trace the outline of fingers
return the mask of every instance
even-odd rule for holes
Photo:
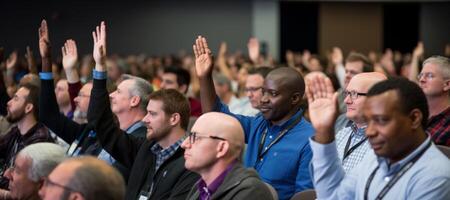
[[[92,32],[92,33],[94,44],[96,44],[98,40],[97,37],[97,35],[95,31]]]
[[[100,30],[101,40],[103,41],[103,45],[107,44],[106,43],[106,26],[104,21],[101,22]]]
[[[196,45],[194,43],[193,47],[193,51],[196,59],[197,58],[199,57],[199,53]]]

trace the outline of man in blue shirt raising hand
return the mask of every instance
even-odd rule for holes
[[[301,74],[291,68],[284,67],[276,69],[270,72],[266,78],[262,88],[263,96],[260,103],[260,109],[261,113],[254,117],[250,117],[231,113],[226,105],[224,105],[216,95],[212,78],[213,64],[212,54],[204,37],[199,36],[193,48],[196,59],[195,63],[196,71],[201,83],[200,92],[203,113],[214,111],[222,112],[234,116],[241,124],[244,130],[245,140],[248,146],[245,153],[244,164],[247,167],[254,167],[262,179],[273,186],[276,190],[280,199],[289,199],[296,193],[313,187],[308,168],[312,155],[308,140],[308,138],[312,136],[314,131],[310,123],[305,120],[302,116],[302,111],[300,107],[305,88],[305,84]]]

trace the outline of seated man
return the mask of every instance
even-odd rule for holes
[[[192,189],[187,199],[193,200],[202,199],[246,199],[271,200],[272,196],[268,188],[253,169],[245,169],[239,161],[240,155],[244,146],[244,136],[242,127],[236,119],[225,114],[214,112],[210,112],[201,116],[193,126],[188,138],[181,144],[185,151],[184,156],[186,160],[185,165],[186,168],[201,175],[201,179]]]
[[[6,118],[11,123],[16,125],[11,128],[10,131],[0,138],[0,184],[1,188],[6,188],[8,185],[8,180],[3,177],[3,171],[12,166],[13,166],[14,158],[19,151],[30,144],[41,142],[52,142],[54,141],[48,130],[43,124],[38,122],[39,104],[38,94],[40,89],[33,85],[25,84],[19,88],[7,105],[8,114]]]
[[[4,190],[0,190],[0,199],[9,199],[30,200],[39,199],[38,191],[43,183],[44,179],[65,157],[65,150],[58,145],[51,143],[36,143],[28,146],[21,150],[15,158],[14,165],[5,171],[5,176],[9,181],[9,191]]]
[[[148,97],[147,114],[142,120],[147,129],[146,139],[128,135],[115,124],[106,87],[106,68],[104,60],[106,59],[106,27],[103,21],[94,34],[94,58],[96,63],[94,74],[93,88],[91,93],[88,117],[89,122],[93,125],[94,129],[103,148],[127,168],[130,172],[126,193],[126,199],[185,199],[191,187],[198,179],[198,175],[184,168],[184,151],[180,146],[184,138],[190,115],[189,103],[183,94],[173,89],[161,90],[151,93]]]
[[[64,161],[53,170],[44,181],[39,193],[42,200],[67,199],[92,200],[124,200],[125,186],[123,178],[117,170],[109,165],[105,162],[96,158],[89,156],[82,156],[80,157],[72,158]]]
[[[397,78],[384,81],[376,84],[368,92],[363,111],[368,124],[366,134],[373,150],[369,152],[362,162],[350,173],[344,173],[336,148],[334,137],[333,125],[338,113],[337,102],[337,94],[333,91],[330,79],[318,78],[308,85],[307,92],[311,121],[316,130],[315,136],[310,139],[313,155],[312,163],[314,175],[314,183],[318,199],[450,199],[450,161],[433,143],[424,130],[426,126],[428,115],[428,108],[425,95],[416,84],[405,79]]]
[[[267,75],[262,89],[263,95],[260,101],[260,105],[259,109],[261,113],[254,117],[250,117],[241,115],[236,115],[230,112],[227,106],[223,104],[216,94],[212,77],[213,65],[211,52],[207,45],[206,39],[199,36],[194,47],[194,52],[196,59],[196,72],[201,84],[200,91],[202,107],[204,113],[214,111],[225,113],[234,117],[240,122],[244,130],[244,134],[245,140],[248,145],[245,155],[244,162],[245,167],[253,167],[259,174],[262,180],[272,185],[276,190],[280,199],[289,199],[296,193],[313,187],[309,172],[309,166],[312,155],[308,140],[314,131],[310,123],[305,120],[302,115],[303,111],[300,107],[304,93],[305,84],[303,78],[295,69],[286,67],[278,68],[273,70]],[[281,162],[283,167],[280,167]]]
[[[370,145],[365,134],[367,124],[362,111],[368,90],[376,83],[387,79],[386,75],[376,72],[371,72],[367,73],[361,73],[354,76],[347,85],[345,92],[345,97],[344,101],[346,105],[347,112],[338,117],[340,118],[344,117],[347,118],[348,122],[345,127],[340,130],[336,133],[336,143],[339,156],[342,161],[342,164],[345,172],[348,172],[361,162],[370,148]]]
[[[429,109],[430,117],[429,117],[426,131],[431,137],[435,144],[449,146],[450,148],[450,59],[442,56],[434,56],[427,59],[423,62],[423,67],[421,73],[418,75],[419,79],[419,85],[422,89],[427,99]]]

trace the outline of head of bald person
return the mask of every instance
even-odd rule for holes
[[[119,200],[124,199],[125,191],[125,186],[123,178],[117,170],[103,161],[91,156],[83,156],[66,160],[60,164],[51,172],[39,193],[42,200],[59,199],[71,199],[94,200],[98,199]]]
[[[264,117],[266,119],[270,121],[274,124],[280,124],[288,119],[297,112],[300,106],[302,98],[304,94],[305,88],[305,83],[302,76],[299,72],[292,68],[286,67],[282,67],[273,70],[268,74],[264,82],[264,85],[262,89],[263,93],[260,104],[260,110]]]
[[[239,122],[233,117],[222,113],[214,112],[208,112],[199,117],[193,126],[189,135],[181,145],[185,150],[185,167],[190,170],[199,173],[199,174],[223,170],[231,163],[238,159],[244,146],[244,136],[243,129]]]
[[[377,83],[385,80],[388,78],[384,74],[377,72],[369,72],[365,73],[361,73],[354,76],[350,81],[347,87],[345,92],[346,96],[343,103],[346,103],[347,107],[346,117],[356,123],[358,127],[365,125],[365,121],[363,115],[363,106],[366,99],[366,95],[370,88]]]

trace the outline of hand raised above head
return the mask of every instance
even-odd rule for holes
[[[319,141],[317,142],[327,143],[331,142],[330,140],[334,139],[333,135],[334,135],[333,127],[338,114],[337,97],[337,93],[334,92],[334,89],[330,80],[328,77],[320,76],[315,76],[308,80],[306,89],[306,93],[308,101],[308,107],[310,119],[312,124],[316,131],[316,139],[321,139],[320,136],[325,136],[325,140]]]
[[[9,56],[6,61],[6,68],[8,69],[12,69],[16,66],[18,58],[18,54],[17,51],[13,51]]]
[[[76,64],[78,60],[78,55],[76,42],[74,40],[70,39],[68,40],[67,40],[62,48],[62,58],[63,56],[62,62],[63,68],[66,70],[70,70],[74,69]]]
[[[50,44],[48,26],[46,20],[44,20],[46,19],[42,20],[41,24],[38,30],[39,34],[39,45],[40,53],[41,57],[46,58],[50,57],[51,50],[51,46]]]
[[[104,21],[102,21],[100,25],[96,27],[96,30],[92,32],[93,39],[94,43],[93,50],[93,56],[96,63],[96,65],[95,69],[101,71],[105,71],[106,69],[105,62],[106,64],[106,26]]]
[[[193,49],[195,57],[195,65],[197,76],[202,77],[209,76],[207,75],[211,76],[213,67],[213,60],[211,51],[208,46],[206,39],[207,38],[201,37],[203,36],[198,36],[194,45],[193,44]]]

